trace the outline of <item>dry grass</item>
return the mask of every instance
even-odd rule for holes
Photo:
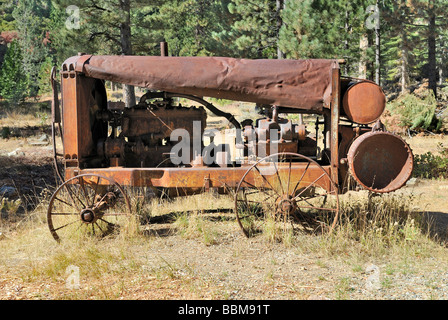
[[[2,230],[7,230],[5,239],[0,241],[2,279],[0,285],[11,293],[0,298],[51,299],[132,299],[136,298],[177,299],[227,299],[235,284],[218,279],[231,278],[224,268],[219,278],[208,277],[208,264],[216,272],[212,265],[222,249],[231,250],[233,262],[239,266],[237,272],[242,273],[241,282],[249,281],[251,271],[246,258],[247,252],[256,248],[265,248],[265,256],[259,255],[255,258],[264,272],[262,279],[263,286],[274,286],[280,281],[275,267],[280,256],[317,257],[312,264],[324,269],[342,263],[358,275],[365,264],[373,260],[381,262],[396,273],[412,269],[414,273],[426,268],[425,262],[429,259],[444,261],[448,259],[447,250],[430,236],[413,208],[411,198],[394,195],[377,197],[370,197],[365,194],[350,195],[342,200],[343,216],[337,229],[330,235],[287,234],[280,242],[277,234],[274,241],[268,225],[265,232],[251,239],[243,237],[232,215],[208,213],[205,209],[216,209],[231,205],[231,199],[213,194],[204,194],[196,196],[181,198],[168,202],[155,201],[140,204],[139,214],[143,219],[170,218],[159,223],[142,225],[139,232],[130,233],[101,240],[90,238],[58,244],[50,237],[45,218],[45,202],[18,224],[5,228],[9,221],[2,221]],[[335,283],[322,280],[327,276],[318,276],[319,282],[331,284],[327,293],[335,298],[349,298],[349,292],[343,276]],[[70,271],[74,265],[80,270],[80,289],[74,290],[67,287]],[[279,256],[274,259],[269,253],[270,248],[274,248]],[[170,229],[167,233],[157,233],[161,226]],[[14,292],[13,283],[22,288],[20,292]],[[293,289],[288,288],[288,297]]]
[[[436,212],[443,216],[447,215],[446,195],[447,181],[422,181],[418,186],[403,189],[392,195],[369,197],[367,193],[352,194],[341,197],[342,217],[338,226],[332,234],[300,234],[282,233],[267,220],[262,233],[248,240],[243,236],[233,213],[223,209],[233,209],[233,199],[211,193],[168,200],[141,201],[147,192],[129,191],[142,225],[127,232],[102,239],[85,237],[76,241],[56,243],[51,236],[46,222],[47,198],[42,198],[39,206],[25,215],[17,215],[17,204],[5,199],[1,204],[3,213],[0,217],[0,299],[250,299],[306,299],[313,294],[322,295],[335,299],[347,299],[355,297],[352,289],[355,279],[359,282],[365,278],[365,265],[373,262],[381,267],[386,277],[382,288],[394,290],[398,285],[392,276],[412,273],[425,275],[445,267],[448,257],[445,241],[440,235],[436,238],[422,212]],[[417,155],[435,149],[439,142],[446,143],[446,137],[416,137],[407,140]],[[79,289],[68,287],[72,266],[79,268]],[[7,150],[13,150],[19,140],[10,139],[1,141]],[[245,107],[233,106],[235,113],[244,118]],[[440,226],[446,233],[448,224],[444,219]],[[12,116],[13,121],[19,121],[17,114]],[[30,125],[39,118],[28,119]]]
[[[405,141],[409,144],[414,154],[423,154],[427,152],[432,152],[437,153],[437,147],[439,143],[446,145],[448,145],[448,139],[446,135],[419,135],[411,137],[407,136],[404,137]]]

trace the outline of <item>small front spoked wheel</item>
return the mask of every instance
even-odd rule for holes
[[[47,213],[47,220],[50,231],[55,240],[59,241],[63,240],[78,239],[88,236],[102,238],[119,230],[130,223],[131,213],[131,208],[129,200],[123,188],[117,183],[113,179],[95,174],[82,174],[74,177],[66,181],[55,191],[50,200]]]

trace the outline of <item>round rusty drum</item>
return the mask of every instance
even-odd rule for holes
[[[411,150],[407,143],[397,135],[387,132],[383,132],[378,131],[364,134],[355,140],[351,146],[348,153],[348,161],[351,173],[357,182],[365,188],[373,192],[384,193],[395,191],[403,186],[411,176],[413,168],[413,155]]]
[[[379,119],[386,107],[386,97],[380,86],[372,82],[360,82],[351,86],[346,92],[343,98],[343,111],[349,120],[361,124],[367,124],[372,123]]]

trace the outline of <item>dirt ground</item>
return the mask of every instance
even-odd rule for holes
[[[40,242],[39,250],[30,249],[23,236],[1,233],[0,244],[7,254],[0,258],[0,299],[14,300],[19,299],[119,299],[132,300],[141,299],[186,300],[193,299],[216,300],[273,300],[382,299],[386,300],[401,299],[448,299],[448,274],[445,257],[422,257],[425,267],[416,271],[411,262],[400,264],[401,271],[391,270],[392,265],[398,268],[392,257],[384,257],[375,261],[350,261],[351,257],[343,252],[331,256],[303,248],[300,244],[290,247],[280,243],[268,243],[262,238],[245,239],[236,224],[224,224],[225,231],[214,235],[217,241],[207,242],[201,237],[190,238],[174,233],[151,232],[151,226],[145,239],[121,247],[123,259],[116,262],[121,271],[102,277],[85,276],[86,270],[81,270],[79,288],[67,288],[67,275],[56,277],[40,277],[38,282],[29,280],[32,271],[23,273],[39,263],[47,263],[59,255],[63,255],[63,249],[56,244],[42,224],[29,232],[28,238]],[[0,186],[10,193],[9,198],[13,199],[20,196],[27,200],[28,210],[32,211],[43,192],[51,192],[57,185],[52,159],[52,150],[47,138],[39,135],[27,141],[11,139],[6,142],[0,153]],[[413,194],[417,199],[418,210],[429,213],[435,219],[440,235],[448,231],[448,181],[419,180],[398,191],[403,196]],[[111,255],[116,253],[114,240],[107,240],[101,244]],[[418,140],[412,142],[418,152],[426,150],[426,144]],[[310,243],[317,247],[316,240],[303,237],[303,245]],[[136,267],[128,266],[126,262],[138,265],[139,272],[134,272]],[[160,231],[169,225],[154,225]],[[439,137],[445,143],[447,138]],[[439,141],[429,141],[431,145]]]

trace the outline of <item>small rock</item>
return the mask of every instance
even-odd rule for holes
[[[46,141],[45,142],[49,141],[49,139],[48,135],[44,133],[44,134],[37,140],[42,142]]]
[[[17,156],[17,155],[20,150],[20,148],[15,149],[14,151],[7,153],[8,158],[9,157],[13,156]]]
[[[419,181],[420,180],[416,178],[412,178],[405,184],[408,186],[414,186],[418,185]]]

